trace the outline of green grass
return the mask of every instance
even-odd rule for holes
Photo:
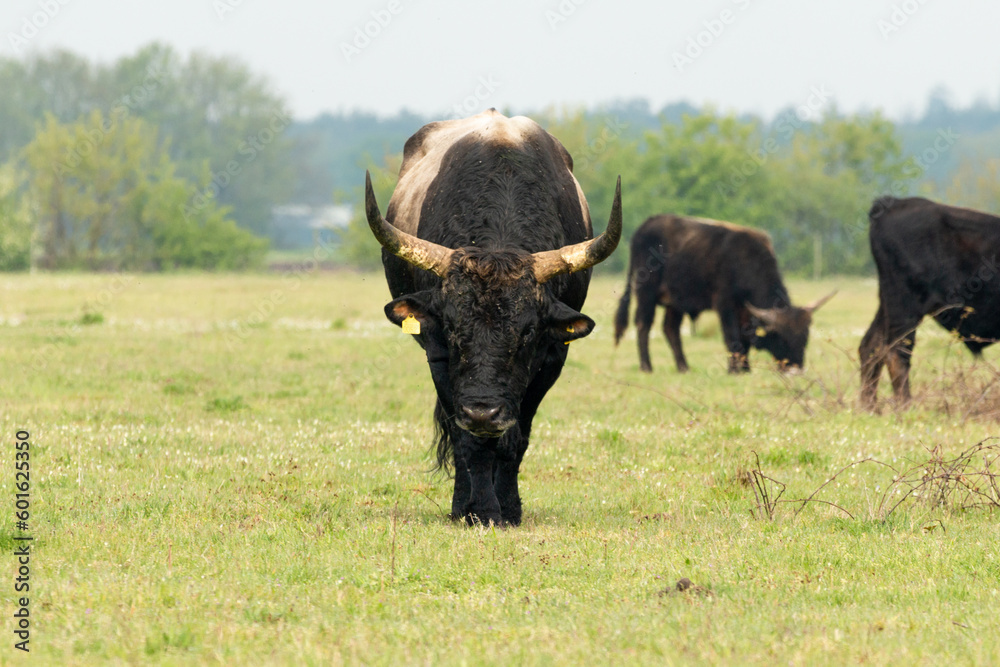
[[[430,473],[433,391],[422,352],[381,314],[389,293],[381,275],[319,274],[300,279],[278,276],[132,276],[118,284],[101,275],[11,276],[0,277],[0,427],[5,445],[0,485],[9,504],[0,523],[0,560],[13,572],[13,435],[30,429],[32,448],[32,658],[40,664],[653,664],[996,664],[1000,659],[1000,515],[908,503],[889,515],[879,504],[893,473],[871,463],[847,469],[819,495],[854,515],[828,505],[777,505],[774,520],[761,519],[747,478],[758,456],[763,473],[788,485],[783,499],[804,498],[850,462],[869,456],[898,466],[938,445],[950,457],[999,430],[971,407],[992,377],[992,349],[978,365],[932,324],[919,330],[913,377],[916,407],[875,416],[858,410],[856,347],[877,306],[873,280],[792,281],[789,289],[800,304],[840,287],[840,294],[817,314],[803,377],[779,377],[766,354],[752,355],[753,374],[731,378],[714,316],[699,318],[697,337],[683,336],[692,372],[678,376],[662,334],[652,341],[653,375],[639,373],[633,330],[616,350],[610,322],[624,279],[598,278],[585,309],[599,324],[592,336],[574,343],[562,377],[541,407],[520,480],[526,519],[517,530],[469,529],[446,520],[451,482]],[[0,586],[6,637],[0,661],[12,661],[13,585]],[[666,592],[685,576],[711,594]],[[80,313],[101,314],[89,327]]]

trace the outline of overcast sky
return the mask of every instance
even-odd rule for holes
[[[895,118],[922,113],[930,90],[943,86],[957,106],[984,99],[996,106],[1000,92],[1000,3],[995,0],[713,0],[698,2],[628,0],[334,0],[193,0],[122,2],[118,0],[1,0],[2,55],[11,57],[58,46],[107,63],[154,40],[170,43],[184,55],[195,50],[238,57],[268,78],[301,120],[325,111],[369,110],[388,116],[402,109],[445,117],[464,110],[469,115],[491,106],[527,112],[551,106],[599,104],[643,96],[657,109],[670,102],[712,103],[722,109],[765,114],[824,99],[846,112],[879,108]]]

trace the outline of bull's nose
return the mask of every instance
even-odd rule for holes
[[[489,407],[478,407],[462,406],[463,411],[473,423],[480,424],[489,424],[496,416],[500,411],[499,406]]]
[[[497,437],[511,425],[511,420],[504,418],[505,413],[500,406],[474,405],[462,405],[459,425],[474,434],[486,437]]]

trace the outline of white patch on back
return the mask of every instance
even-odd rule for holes
[[[457,142],[467,136],[473,135],[483,142],[488,141],[497,145],[522,146],[527,138],[534,134],[545,132],[543,128],[527,117],[519,116],[508,118],[495,110],[491,109],[469,118],[437,122],[424,138],[418,150],[405,155],[400,172],[400,178],[390,201],[390,206],[394,206],[392,219],[386,219],[397,228],[411,234],[416,234],[423,204],[428,190],[440,171],[445,154]],[[574,177],[584,217],[589,227],[590,219],[585,197]]]

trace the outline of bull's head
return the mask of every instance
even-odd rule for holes
[[[783,370],[800,370],[804,365],[804,358],[813,314],[817,310],[836,294],[836,290],[806,306],[801,307],[791,306],[780,308],[758,308],[747,302],[746,307],[750,314],[760,322],[760,326],[755,331],[755,347],[769,351],[779,363]]]
[[[590,334],[595,322],[556,298],[546,283],[556,276],[588,269],[607,258],[618,245],[622,227],[620,184],[619,177],[609,223],[604,234],[592,240],[549,251],[530,253],[519,249],[489,250],[474,247],[454,249],[420,239],[397,229],[382,218],[369,178],[366,174],[366,212],[369,225],[384,249],[415,266],[432,272],[442,279],[440,287],[398,297],[385,306],[386,317],[399,326],[410,317],[416,318],[433,372],[435,362],[448,362],[447,393],[457,425],[481,437],[498,437],[517,422],[526,390],[553,343],[563,344]]]

